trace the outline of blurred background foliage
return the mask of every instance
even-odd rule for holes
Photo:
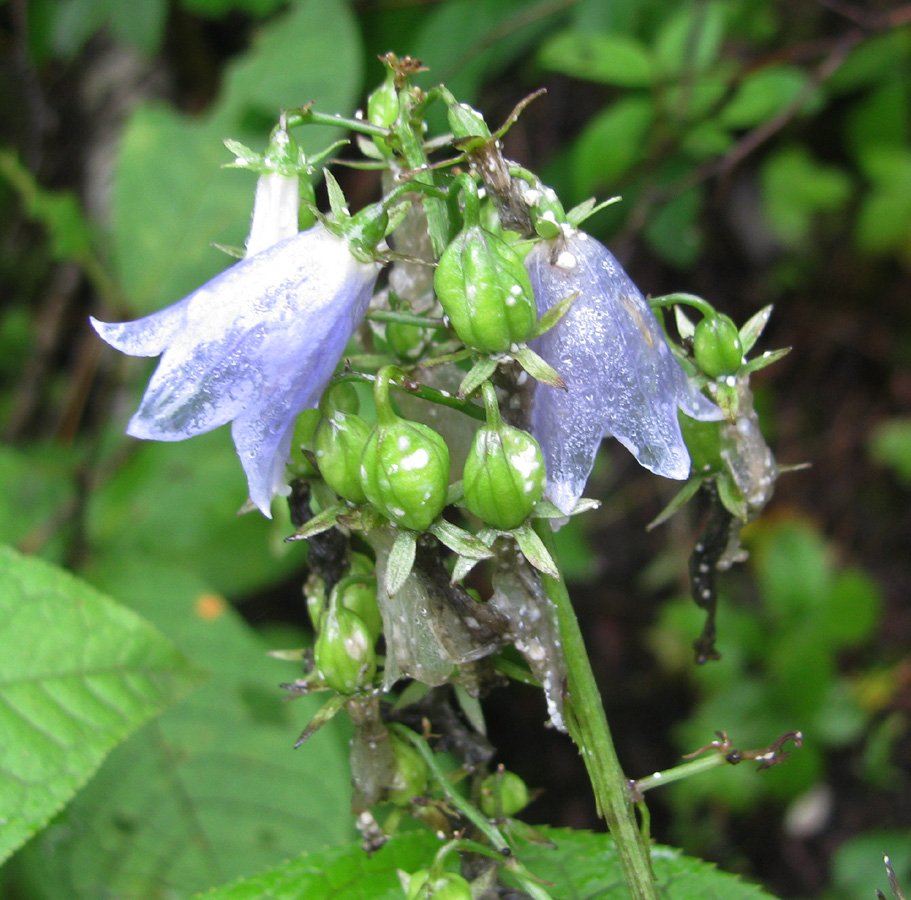
[[[627,772],[638,777],[668,766],[725,730],[739,747],[761,747],[789,729],[802,729],[806,743],[782,766],[757,774],[740,765],[650,796],[655,835],[759,880],[784,897],[861,898],[885,889],[880,854],[887,849],[906,885],[911,877],[911,563],[911,6],[870,0],[350,0],[6,0],[0,4],[0,540],[65,565],[152,620],[212,676],[208,685],[115,751],[83,795],[5,870],[11,897],[143,897],[185,894],[349,834],[344,734],[327,729],[295,756],[289,751],[308,710],[281,702],[276,683],[294,676],[262,649],[304,643],[306,547],[282,543],[289,521],[237,516],[244,485],[226,430],[175,445],[139,444],[122,434],[151,365],[105,351],[86,321],[138,316],[174,301],[227,264],[213,244],[241,245],[249,223],[253,176],[226,169],[225,136],[261,148],[279,109],[314,100],[321,110],[352,114],[382,74],[376,56],[389,50],[423,59],[425,87],[441,81],[497,124],[527,92],[548,88],[506,136],[506,154],[542,174],[569,206],[591,196],[623,196],[589,223],[649,295],[685,290],[702,295],[740,323],[769,302],[776,308],[765,342],[795,350],[753,381],[768,437],[783,464],[811,462],[813,468],[783,477],[768,513],[744,533],[751,561],[722,578],[718,662],[697,669],[690,650],[702,617],[686,596],[686,560],[701,524],[699,508],[650,533],[644,527],[674,492],[607,445],[587,491],[605,506],[561,531],[559,540]],[[541,698],[521,688],[491,696],[485,705],[501,760],[544,793],[528,811],[534,821],[598,828],[581,764],[565,738],[544,731]],[[378,180],[367,171],[337,170],[353,201],[375,199]],[[303,147],[316,151],[341,135],[315,127],[299,134]]]

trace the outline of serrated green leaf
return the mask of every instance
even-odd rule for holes
[[[717,58],[725,32],[728,12],[726,4],[712,0],[708,2],[681,4],[669,15],[664,18],[654,46],[655,58],[664,71],[671,75],[688,73],[702,70],[712,65]]]
[[[320,696],[306,696],[287,704],[278,685],[300,670],[266,656],[266,647],[226,602],[196,578],[160,564],[135,560],[92,570],[93,580],[107,584],[188,649],[211,676],[207,684],[115,750],[95,777],[58,820],[21,851],[21,875],[30,899],[133,900],[140,898],[181,896],[258,871],[306,848],[351,838],[346,741],[336,722],[326,725],[298,751],[292,745],[303,727],[320,709]]]
[[[429,864],[442,842],[427,831],[400,835],[387,842],[378,852],[369,857],[359,846],[350,845],[302,856],[257,877],[204,894],[206,900],[391,900],[401,900],[403,894],[397,871],[412,872]],[[558,898],[596,897],[600,900],[626,900],[628,893],[618,856],[609,835],[555,828],[540,828],[536,840],[516,840],[516,856],[534,876],[548,883],[547,892]],[[713,865],[684,856],[680,851],[659,845],[652,848],[652,863],[663,900],[770,900],[772,896],[732,875],[718,871]],[[505,875],[506,880],[514,885],[515,879]]]
[[[8,856],[67,802],[94,772],[108,752],[147,719],[167,707],[203,678],[177,649],[150,624],[71,575],[40,560],[23,557],[7,547],[0,547],[0,615],[4,646],[0,659],[0,733],[4,734],[0,770],[0,862]]]
[[[868,439],[868,447],[872,459],[879,464],[890,467],[901,481],[911,485],[911,417],[897,417],[885,421],[876,426]]]
[[[824,165],[800,145],[781,148],[765,161],[762,172],[763,204],[771,226],[780,239],[791,244],[799,244],[809,239],[816,216],[821,213],[835,213],[844,207],[851,195],[851,180],[842,168],[832,165]]]
[[[650,246],[662,257],[677,266],[683,268],[691,267],[696,261],[702,248],[702,234],[699,224],[699,217],[702,207],[703,191],[699,186],[682,192],[666,203],[662,205],[645,229],[645,236]]]

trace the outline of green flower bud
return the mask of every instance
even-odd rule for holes
[[[327,401],[333,409],[349,414],[358,414],[360,407],[360,399],[355,385],[348,381],[338,381],[331,385],[328,391]]]
[[[694,353],[697,364],[709,377],[714,378],[736,374],[743,362],[743,349],[738,330],[733,321],[727,315],[717,314],[704,317],[695,328],[694,341]]]
[[[320,629],[314,648],[314,661],[319,674],[330,687],[343,694],[351,694],[371,682],[376,672],[376,657],[371,634],[361,618],[337,602],[330,602],[329,608],[322,618]]]
[[[516,528],[526,519],[542,496],[545,482],[545,468],[541,451],[535,439],[529,433],[504,424],[500,418],[494,389],[489,382],[484,385],[484,395],[488,421],[475,435],[465,463],[463,478],[464,501],[468,509],[486,523],[501,530]]]
[[[400,738],[392,737],[392,748],[396,763],[396,767],[393,782],[389,788],[387,799],[396,805],[403,806],[410,804],[413,797],[421,795],[426,790],[428,775],[428,767],[420,753],[410,744]]]
[[[444,89],[443,96],[447,106],[447,112],[448,124],[456,140],[464,140],[470,138],[478,138],[491,139],[491,133],[481,113],[471,107],[466,103],[458,102],[450,92]]]
[[[444,250],[435,272],[434,287],[441,304],[457,334],[467,347],[482,353],[502,353],[527,339],[536,320],[536,308],[528,274],[521,256],[500,238],[482,228],[478,222],[478,204],[475,184],[469,180],[464,183],[466,226]]]
[[[335,410],[319,422],[314,438],[314,452],[323,479],[338,495],[353,503],[359,504],[365,502],[366,497],[361,485],[360,474],[360,458],[365,444],[371,432],[370,426],[358,416]]]
[[[407,362],[413,362],[419,358],[426,344],[425,335],[425,329],[418,326],[396,322],[387,322],[385,328],[385,335],[390,347],[398,358]]]
[[[427,893],[423,895],[429,900],[472,900],[471,884],[463,877],[455,873],[445,873],[437,878],[430,878],[424,888]]]
[[[716,421],[700,421],[680,413],[678,417],[685,443],[691,459],[691,471],[693,476],[703,475],[712,472],[720,471],[722,467],[721,450],[721,423]]]
[[[369,123],[380,127],[389,128],[394,124],[398,116],[399,110],[398,96],[394,83],[394,74],[391,69],[387,74],[385,81],[369,95],[367,106],[367,118]]]
[[[377,600],[377,590],[375,581],[357,581],[356,576],[345,579],[337,585],[338,591],[338,600],[344,607],[357,615],[367,628],[375,642],[382,631],[382,619]]]
[[[529,791],[523,780],[517,774],[507,771],[504,771],[487,776],[482,782],[480,788],[480,809],[487,818],[508,817],[515,815],[529,803]]]
[[[394,74],[390,69],[383,84],[369,95],[367,105],[367,118],[369,123],[384,128],[392,128],[398,118],[399,110],[399,99],[394,83]],[[392,156],[392,149],[388,140],[384,137],[373,137],[374,143],[383,155],[387,157]]]
[[[375,393],[378,421],[366,442],[360,459],[360,480],[366,499],[382,514],[399,526],[424,532],[445,508],[450,468],[449,451],[442,437],[427,426],[402,419],[393,412],[388,396],[388,368],[377,374]]]

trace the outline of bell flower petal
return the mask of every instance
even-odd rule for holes
[[[618,439],[645,468],[669,478],[686,479],[690,471],[690,460],[677,417],[678,408],[693,417],[706,420],[721,419],[721,411],[692,385],[667,343],[658,320],[638,288],[606,247],[586,234],[567,226],[559,236],[536,244],[526,259],[539,316],[568,295],[577,295],[569,312],[552,328],[531,345],[565,380],[567,391],[537,384],[532,402],[531,431],[541,446],[547,470],[548,485],[545,495],[564,513],[569,514],[582,494],[602,438],[609,433]]]
[[[298,175],[287,176],[277,172],[260,175],[257,182],[250,231],[247,239],[245,257],[253,256],[298,232],[298,217],[300,202]]]
[[[318,225],[245,258],[173,306],[134,322],[115,325],[90,320],[101,337],[120,351],[139,356],[163,355],[140,404],[126,431],[142,439],[177,441],[204,433],[233,420],[232,435],[248,481],[250,499],[268,517],[273,493],[288,493],[281,479],[289,454],[294,422],[300,411],[316,406],[351,336],[366,313],[380,266],[357,261],[345,241]]]

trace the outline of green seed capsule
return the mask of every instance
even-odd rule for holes
[[[435,273],[434,285],[437,296],[459,338],[470,348],[482,353],[502,353],[527,339],[536,320],[536,311],[529,278],[521,257],[504,241],[477,225],[464,229],[444,251]]]
[[[482,782],[480,789],[480,807],[483,814],[489,818],[513,816],[530,803],[528,789],[523,780],[517,774],[507,771],[488,775]]]
[[[398,96],[394,83],[394,74],[390,69],[383,84],[373,91],[368,98],[367,107],[367,117],[370,124],[390,129],[395,123],[398,116],[399,108]],[[392,156],[392,149],[388,140],[383,137],[373,137],[374,143],[384,156]]]
[[[461,188],[465,203],[464,214],[465,227],[444,250],[435,272],[434,286],[437,296],[458,336],[468,347],[481,353],[502,353],[526,341],[536,320],[536,308],[528,274],[521,256],[510,246],[480,225],[477,187],[470,178],[462,177]]]
[[[446,503],[450,465],[448,449],[442,437],[429,427],[396,417],[395,421],[378,424],[367,439],[360,461],[360,479],[363,492],[371,504],[383,515],[400,526],[418,531],[425,531],[442,511]]]
[[[371,682],[376,672],[376,660],[372,635],[359,616],[337,603],[331,603],[320,624],[320,631],[314,646],[314,661],[318,671],[327,684],[342,694],[352,694]]]
[[[345,579],[338,585],[339,601],[344,607],[357,615],[362,621],[370,633],[374,642],[377,640],[382,630],[382,619],[377,600],[377,588],[375,582],[359,582],[353,579]]]
[[[536,441],[530,434],[502,423],[496,403],[496,394],[488,382],[484,387],[487,422],[475,435],[466,460],[463,477],[464,500],[468,509],[486,523],[501,530],[513,529],[522,524],[542,497],[545,479],[545,468],[541,451]]]
[[[374,508],[397,525],[418,531],[425,531],[440,514],[446,503],[450,465],[448,446],[440,435],[427,426],[403,419],[393,411],[389,398],[389,379],[395,367],[386,367],[377,374],[374,391],[378,420],[366,442],[360,459],[360,479],[364,494]]]
[[[359,471],[361,454],[371,431],[370,426],[358,416],[334,410],[327,418],[323,418],[317,427],[314,439],[315,456],[323,479],[338,495],[353,503],[359,504],[365,502],[366,498],[361,483]]]
[[[733,321],[727,315],[717,314],[702,319],[696,327],[694,337],[694,355],[697,363],[704,372],[712,378],[736,374],[743,362],[743,349],[738,330]]]
[[[413,362],[420,357],[426,344],[426,330],[418,326],[396,322],[388,322],[385,327],[385,335],[390,347],[398,358],[407,362]]]
[[[402,806],[410,804],[413,797],[421,795],[427,787],[428,768],[426,763],[418,751],[404,740],[392,736],[392,748],[396,763],[396,768],[394,777],[386,798],[394,804]]]

